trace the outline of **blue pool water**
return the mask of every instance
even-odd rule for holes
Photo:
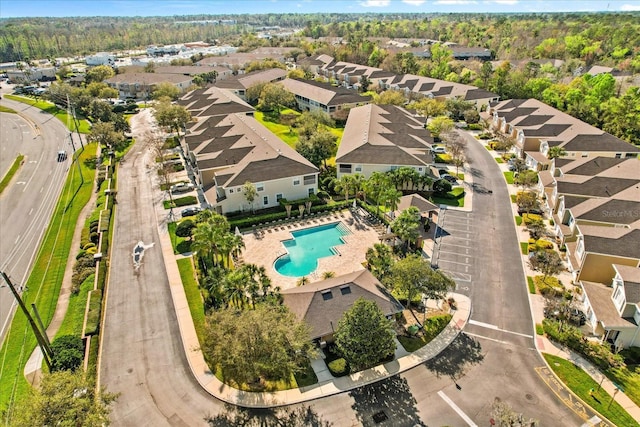
[[[282,241],[283,244],[288,253],[280,257],[275,261],[274,266],[277,272],[283,275],[293,277],[301,277],[309,274],[317,269],[317,260],[320,258],[338,254],[338,252],[333,247],[344,244],[342,236],[351,233],[343,223],[336,223],[323,225],[292,232],[293,239]]]

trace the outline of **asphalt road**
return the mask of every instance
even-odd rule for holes
[[[154,197],[163,197],[154,184],[158,178],[155,169],[146,166],[154,164],[153,154],[139,137],[148,129],[147,110],[140,113],[132,123],[132,131],[137,141],[118,171],[118,191],[112,248],[105,320],[102,329],[101,382],[109,391],[122,393],[113,407],[111,419],[114,426],[189,426],[206,425],[203,417],[220,412],[222,404],[202,390],[191,374],[184,354],[160,246],[151,246],[158,241],[156,216],[152,207]],[[132,255],[135,247],[141,240],[146,248],[139,268],[135,269]]]
[[[25,155],[24,163],[10,184],[0,196],[0,270],[5,271],[15,285],[23,285],[28,277],[35,256],[67,175],[70,159],[63,162],[57,162],[57,151],[64,149],[71,154],[67,128],[58,119],[33,107],[3,98],[0,103],[19,112],[21,114],[0,113],[0,176],[4,176],[19,153]],[[1,287],[0,292],[0,340],[4,339],[13,312],[16,306],[13,295],[7,287]]]
[[[491,406],[496,399],[507,401],[515,410],[548,425],[578,426],[585,422],[558,400],[534,369],[544,364],[534,348],[532,323],[523,271],[505,181],[487,151],[472,140],[469,144],[474,180],[473,213],[446,211],[438,261],[440,268],[453,274],[459,281],[458,291],[471,296],[473,303],[471,322],[449,348],[436,359],[402,374],[357,390],[289,408],[257,411],[226,407],[203,391],[193,379],[184,358],[160,249],[149,245],[158,240],[156,219],[151,208],[153,198],[163,196],[152,188],[157,175],[146,164],[153,164],[152,155],[138,141],[119,172],[118,202],[102,348],[101,383],[111,391],[123,393],[113,407],[112,425],[187,426],[206,425],[204,418],[211,415],[215,426],[235,425],[237,419],[284,420],[289,410],[305,410],[309,426],[327,422],[335,426],[489,425]],[[133,267],[132,252],[139,240],[147,247],[139,270]],[[133,131],[139,133],[149,126],[136,126]]]

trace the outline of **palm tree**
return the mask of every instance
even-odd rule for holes
[[[388,274],[393,263],[392,251],[390,247],[382,243],[375,243],[373,247],[369,248],[366,253],[366,259],[368,268],[377,279],[380,280]]]
[[[205,222],[197,225],[192,234],[193,241],[191,246],[192,250],[196,252],[202,261],[206,271],[207,259],[213,267],[216,265],[215,258],[217,251],[216,243],[218,235],[216,228],[209,222]]]
[[[397,190],[393,188],[389,188],[383,195],[385,204],[389,209],[392,213],[396,210],[402,196],[402,192]]]
[[[229,272],[225,277],[223,287],[223,291],[228,302],[228,307],[231,303],[238,308],[243,308],[247,302],[247,295],[249,288],[249,283],[250,281],[247,272],[244,270],[240,269]]]
[[[258,266],[254,264],[246,264],[240,268],[247,272],[249,280],[248,291],[253,308],[255,308],[255,304],[260,298],[264,299],[270,292],[271,284],[271,279],[267,276],[265,266]]]
[[[310,283],[310,281],[308,277],[306,276],[302,276],[304,277],[300,277],[296,283],[296,286],[304,286]]]
[[[335,277],[335,272],[331,271],[325,271],[322,276],[324,278],[322,279],[327,279]]]
[[[349,195],[354,185],[354,179],[353,175],[348,174],[342,176],[336,181],[335,188],[336,192],[344,193],[347,203],[349,199]]]
[[[419,235],[420,213],[416,207],[412,206],[405,210],[391,223],[391,227],[395,234],[406,243],[405,252],[408,251],[409,244],[416,241]]]
[[[381,196],[387,187],[391,186],[390,178],[387,174],[380,172],[373,172],[369,179],[363,184],[367,193],[374,201],[376,203],[377,209],[376,213],[379,214],[379,208],[380,204]]]
[[[202,289],[205,311],[212,309],[216,309],[220,308],[224,305],[228,305],[223,290],[224,277],[225,273],[223,269],[219,268],[211,268],[200,284],[200,288]]]

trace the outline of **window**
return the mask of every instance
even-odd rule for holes
[[[390,165],[390,170],[393,171],[397,170],[399,167],[400,166],[393,165],[391,167]]]
[[[622,158],[622,153],[616,153],[615,156],[616,159]]]
[[[264,191],[264,184],[262,183],[258,183],[260,184],[256,184],[256,190],[259,192]]]
[[[283,199],[283,195],[282,193],[278,193],[277,195],[276,193],[276,202],[280,202],[281,199]]]
[[[313,195],[314,193],[314,188],[309,188],[308,191],[308,195]]]
[[[352,171],[352,165],[350,164],[340,164],[339,167],[339,172],[342,173],[351,173]]]
[[[344,286],[340,288],[340,291],[343,296],[344,295],[351,294],[351,291],[350,286]]]
[[[581,157],[585,158],[589,156],[589,153],[587,152],[583,152],[581,156]]]
[[[294,178],[293,181],[293,185],[295,186],[300,184],[300,179],[298,178]]]
[[[232,188],[229,189],[229,194],[233,194],[234,193],[234,189]]]
[[[314,175],[306,175],[308,176],[304,176],[303,181],[304,185],[308,185],[315,184],[316,180],[316,176]]]
[[[362,166],[360,165],[356,165],[355,168],[355,172],[362,172]]]
[[[269,201],[268,196],[264,196],[263,199],[263,205],[265,205],[265,206],[269,204]]]
[[[322,292],[322,297],[324,301],[332,299],[332,294],[331,290],[326,291]]]

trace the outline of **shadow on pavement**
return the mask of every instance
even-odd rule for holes
[[[232,405],[226,404],[223,412],[214,416],[208,416],[204,418],[210,427],[224,427],[233,426],[256,427],[274,427],[278,426],[297,427],[330,427],[332,424],[327,421],[322,420],[320,416],[312,410],[310,406],[304,405],[294,408],[289,407],[279,408],[255,409],[243,408]]]
[[[397,375],[390,378],[353,390],[350,394],[354,401],[352,407],[361,425],[366,426],[384,425],[395,426],[412,426],[421,425],[416,406],[416,400],[413,396],[406,380]]]
[[[443,351],[436,357],[423,364],[438,377],[444,376],[451,378],[454,382],[464,376],[465,368],[469,365],[479,364],[484,358],[481,347],[479,342],[462,333]]]

